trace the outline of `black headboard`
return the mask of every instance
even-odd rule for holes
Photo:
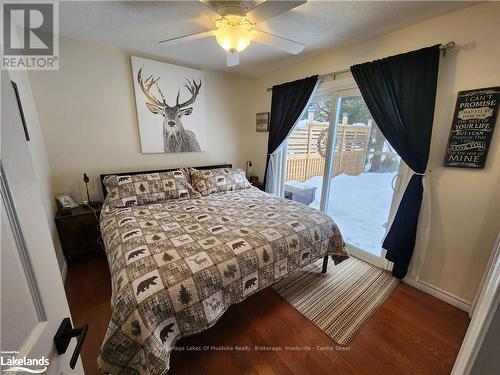
[[[178,168],[164,169],[158,170],[138,171],[128,172],[110,173],[100,174],[100,178],[103,195],[103,198],[106,198],[107,192],[105,186],[103,182],[105,176],[110,175],[115,175],[119,176],[128,175],[132,175],[148,173],[156,173],[173,171],[183,168],[182,167]],[[193,168],[201,170],[213,169],[224,168],[232,168],[232,164],[223,164],[219,165],[199,166],[193,167]]]

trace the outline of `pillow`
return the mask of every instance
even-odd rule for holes
[[[204,196],[214,193],[226,191],[231,191],[251,188],[251,185],[246,178],[244,172],[240,169],[226,168],[203,170],[197,170],[191,167],[190,174],[193,187]]]
[[[118,176],[114,175],[105,176],[104,181],[109,197],[109,204],[111,208],[122,207],[137,206],[161,202],[172,199],[180,199],[199,198],[200,194],[189,184],[183,171],[178,169],[178,171]]]
[[[191,177],[191,169],[190,167],[186,167],[181,169],[179,169],[183,171],[186,178],[189,184],[192,184]]]

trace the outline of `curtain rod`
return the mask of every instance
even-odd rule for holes
[[[324,74],[318,76],[318,79],[320,79],[328,77],[333,77],[334,81],[336,78],[336,76],[343,74],[350,73],[350,69],[345,69],[341,70]],[[439,47],[442,52],[442,53],[443,58],[446,54],[446,51],[455,47],[455,45],[456,45],[454,41],[450,41],[445,44],[441,44],[441,46]],[[265,89],[269,92],[272,91],[272,87]]]

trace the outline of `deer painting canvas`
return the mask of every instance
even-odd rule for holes
[[[142,153],[164,153],[195,152],[206,151],[206,132],[205,109],[204,80],[202,71],[146,59],[131,56],[132,70]]]

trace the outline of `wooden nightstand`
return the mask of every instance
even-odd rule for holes
[[[96,254],[102,251],[102,247],[98,241],[100,237],[99,224],[99,218],[102,205],[100,203],[99,206],[94,208],[94,211],[86,207],[80,206],[71,210],[71,214],[67,215],[61,215],[58,213],[55,218],[57,228],[63,251],[66,259],[69,265],[75,259],[89,255]]]
[[[254,181],[250,182],[252,186],[253,186],[263,191],[265,191],[265,188],[262,182],[257,180],[258,181]]]

